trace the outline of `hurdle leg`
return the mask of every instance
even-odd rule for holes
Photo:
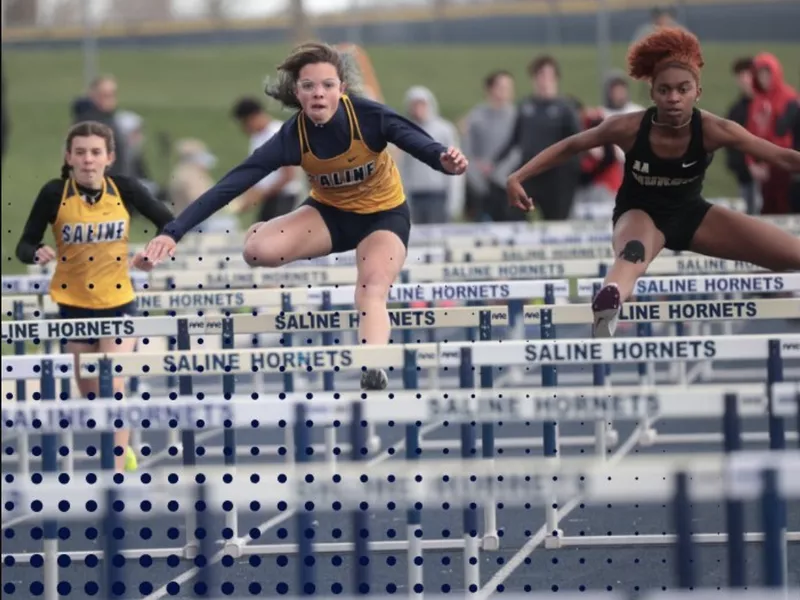
[[[225,512],[225,528],[231,536],[224,541],[224,549],[230,555],[236,558],[241,557],[241,546],[239,542],[238,523],[238,509],[235,505]],[[236,430],[232,427],[226,427],[223,432],[223,442],[224,462],[232,476],[236,476],[237,468],[237,451]],[[231,317],[225,317],[222,323],[221,345],[223,350],[232,350],[235,346],[235,337],[233,321]],[[226,373],[223,377],[223,395],[227,398],[232,397],[236,390],[235,376]],[[206,539],[210,539],[211,531],[206,534]],[[210,560],[212,552],[207,555],[206,560]],[[203,542],[201,542],[199,550],[203,551]],[[213,543],[209,541],[207,546],[211,547]]]
[[[337,457],[335,453],[337,436],[336,429],[332,426],[325,426],[323,429],[325,454],[324,458],[330,465],[330,471],[332,475],[336,473],[337,463]],[[323,379],[323,389],[327,392],[335,392],[335,386],[334,371],[324,371],[322,375]],[[322,311],[332,311],[333,309],[330,292],[325,290],[322,295],[322,303],[321,307]],[[322,345],[326,347],[334,345],[334,337],[332,332],[327,331],[322,333]]]
[[[688,385],[687,370],[686,362],[682,361],[675,361],[671,366],[670,381],[682,385]],[[674,335],[677,337],[683,337],[686,333],[686,325],[682,322],[676,322],[674,325]],[[676,301],[680,300],[680,296],[672,296],[669,301]]]
[[[484,504],[483,509],[484,523],[482,549],[494,551],[498,550],[500,545],[499,540],[497,520],[497,504],[495,498],[489,498]],[[481,425],[482,447],[482,456],[485,461],[493,462],[495,457],[495,432],[493,423],[485,423]],[[491,311],[483,310],[479,316],[479,340],[488,341],[492,339]],[[492,366],[483,364],[480,368],[480,389],[493,389],[494,382]]]
[[[478,532],[479,524],[477,504],[473,502],[462,509],[464,548],[464,581],[465,593],[471,595],[480,591],[480,540]],[[476,422],[463,422],[460,427],[461,455],[462,460],[477,460],[477,437],[475,429]],[[461,389],[474,389],[474,374],[471,347],[462,347],[460,354],[461,359],[459,372],[460,384]]]
[[[20,431],[17,437],[17,451],[19,458],[18,474],[26,479],[30,476],[30,441],[27,431]]]
[[[44,562],[44,594],[45,600],[58,600],[60,595],[57,588],[59,577],[58,552],[58,522],[54,519],[45,519],[43,524],[44,534],[43,546]],[[42,435],[41,447],[42,453],[42,472],[54,477],[57,470],[57,434],[52,433]],[[56,401],[53,360],[43,360],[41,374],[41,401]]]
[[[324,430],[324,443],[326,460],[330,466],[330,471],[331,475],[335,474],[337,470],[337,458],[335,452],[337,445],[337,441],[336,428],[332,427],[326,427]]]
[[[62,438],[62,444],[66,447],[68,451],[63,458],[63,468],[64,472],[71,474],[74,472],[74,456],[75,452],[74,435],[71,429],[64,431]]]
[[[421,511],[415,508],[410,508],[407,512],[407,537],[408,543],[407,558],[409,598],[415,598],[421,600],[423,596],[424,582],[423,533],[421,525]],[[417,423],[406,425],[406,460],[419,461],[419,427]]]
[[[643,446],[653,446],[657,437],[657,431],[652,425],[651,418],[647,417],[640,422],[641,428],[641,432],[639,438],[639,443]],[[655,365],[650,362],[645,362],[638,365],[641,386],[650,386],[655,385],[656,381],[655,372]],[[639,337],[652,337],[652,323],[639,323],[637,326],[637,333]],[[651,297],[643,297],[642,301],[652,301]]]
[[[548,549],[556,549],[560,547],[563,533],[559,528],[558,501],[557,497],[554,493],[545,507],[547,534],[544,545]],[[543,426],[543,453],[546,460],[559,461],[560,454],[558,434],[558,423],[554,421],[544,421]],[[552,310],[548,308],[541,311],[540,337],[544,340],[551,340],[556,339],[556,331],[552,319]],[[547,388],[555,388],[558,384],[556,366],[543,366],[541,371],[542,387]],[[545,292],[545,303],[550,307],[555,301],[552,285],[547,285]]]

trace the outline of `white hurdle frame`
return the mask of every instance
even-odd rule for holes
[[[780,360],[782,348],[787,358],[800,356],[800,335],[786,335],[774,340],[769,336],[755,336],[691,338],[653,338],[646,340],[556,340],[548,342],[498,342],[419,344],[407,346],[321,348],[313,351],[318,358],[317,368],[328,369],[337,366],[344,369],[358,369],[362,367],[392,367],[408,361],[408,352],[413,353],[414,371],[418,366],[460,367],[462,373],[471,373],[473,367],[501,364],[529,364],[530,360],[552,364],[574,359],[599,363],[626,361],[637,362],[642,358],[633,354],[648,348],[662,348],[660,357],[650,357],[665,361],[691,358],[690,353],[698,354],[712,351],[717,358],[729,360],[758,358]],[[154,359],[165,354],[121,354],[87,355],[81,358],[80,368],[83,376],[97,375],[97,365],[104,360],[116,376],[135,375],[143,372],[155,375],[172,371],[173,362],[150,365]],[[199,356],[206,372],[226,373],[250,371],[249,363],[241,358],[262,356],[263,350],[226,351],[229,357],[238,356],[236,363],[228,362],[211,367],[203,356],[213,354],[184,352],[172,353],[180,365],[180,356],[191,361],[186,365],[196,365]],[[272,352],[281,362],[269,368],[277,372],[304,369],[307,362],[296,358],[309,352],[295,349],[284,349]],[[558,530],[559,511],[552,506],[547,511],[547,529],[554,533],[546,547],[558,547],[567,542]],[[646,416],[637,419],[642,422],[635,435],[624,444],[618,453],[623,455],[638,442],[638,435],[649,427],[654,417]],[[545,427],[545,453],[551,460],[557,457],[557,431],[553,430],[550,440]],[[35,370],[36,365],[30,361],[16,363],[6,358],[4,374],[12,367],[20,370],[24,367]],[[495,549],[500,545],[495,532],[487,531],[484,541],[484,549]],[[711,536],[707,541],[716,544],[723,539]],[[496,522],[496,518],[485,516],[486,522]],[[468,380],[461,383],[465,387],[474,386]],[[643,537],[637,537],[631,542],[642,543]],[[192,552],[190,542],[184,552]],[[621,351],[626,355],[621,359],[617,354]],[[263,363],[269,364],[269,360],[259,359]]]
[[[405,503],[417,513],[422,507],[415,502],[453,502],[453,497],[475,514],[475,502],[521,502],[545,505],[573,496],[606,501],[629,501],[632,493],[644,501],[669,501],[674,495],[681,511],[677,536],[660,543],[677,542],[680,585],[694,586],[693,560],[687,551],[699,538],[690,534],[689,502],[725,498],[750,499],[759,487],[753,478],[766,469],[777,471],[773,493],[800,498],[800,452],[737,453],[700,458],[688,455],[658,459],[640,457],[628,459],[624,466],[599,456],[592,459],[472,459],[419,461],[407,454],[405,463],[366,468],[357,450],[367,443],[365,420],[381,419],[411,423],[435,419],[439,412],[431,408],[451,397],[459,408],[447,418],[473,426],[487,411],[495,417],[498,404],[505,406],[504,420],[548,419],[565,411],[553,405],[553,393],[526,394],[517,398],[487,391],[480,395],[464,390],[433,392],[400,401],[387,393],[356,395],[357,400],[330,393],[319,398],[297,396],[287,399],[160,399],[153,402],[159,408],[188,409],[187,415],[171,415],[169,427],[198,427],[190,409],[202,403],[208,420],[227,421],[232,428],[246,426],[255,420],[270,427],[294,421],[297,460],[289,465],[259,466],[249,474],[226,467],[196,467],[182,471],[183,481],[195,481],[203,475],[202,500],[217,508],[227,501],[244,507],[252,498],[296,512],[301,532],[310,524],[309,508],[300,508],[308,497],[323,508],[332,501],[353,512],[357,529],[367,526],[363,501]],[[147,482],[112,483],[106,472],[94,482],[77,474],[66,485],[50,472],[38,483],[12,482],[3,487],[3,517],[24,505],[44,519],[64,518],[64,499],[82,514],[91,515],[109,499],[129,495],[147,502],[150,510],[174,502],[191,505],[190,486],[173,483],[169,468],[150,473]],[[684,389],[669,394],[657,389],[641,390],[626,397],[595,393],[589,402],[600,415],[638,419],[654,410],[673,416],[726,416],[726,435],[736,435],[734,422],[743,416],[770,414],[790,415],[800,412],[800,386],[782,384],[750,398],[727,394],[713,398],[698,390]],[[165,419],[133,418],[136,406],[124,401],[120,413],[86,400],[32,406],[10,418],[4,414],[3,426],[9,429],[34,423],[34,418],[44,417],[40,430],[50,435],[71,426],[97,431],[148,425],[163,428]],[[309,419],[326,424],[350,422],[354,462],[341,464],[332,479],[326,464],[308,462]],[[767,567],[766,579],[770,585],[786,585],[785,525],[770,504],[771,526],[765,521],[767,550],[784,570]],[[481,589],[478,555],[477,518],[473,517],[475,532],[465,519],[465,583],[471,597],[486,598],[492,591],[492,580]],[[301,560],[324,548],[300,536],[296,545],[280,552],[298,552]],[[570,405],[587,403],[585,390],[564,390],[554,396]],[[45,568],[46,600],[55,600],[58,570]],[[355,537],[354,548],[358,556],[366,556],[380,544]],[[355,569],[356,585],[369,585],[369,569],[358,560]],[[55,563],[58,553],[56,536],[45,542],[45,560]],[[423,553],[422,543],[407,543],[410,564]],[[198,550],[207,557],[217,554],[208,534]],[[301,585],[313,585],[313,567],[301,567]],[[410,570],[409,588],[422,586],[421,571]],[[108,586],[121,572],[108,561],[106,566]],[[119,553],[112,536],[107,536],[106,553]],[[726,540],[733,545],[746,543],[742,535]],[[110,510],[111,526],[118,526],[119,514]],[[421,523],[409,513],[409,528]],[[160,549],[144,549],[146,554],[160,556]],[[377,485],[361,480],[365,472]],[[146,495],[162,491],[162,500]]]

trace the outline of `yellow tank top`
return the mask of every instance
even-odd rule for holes
[[[128,247],[130,216],[113,181],[106,176],[103,183],[102,195],[95,204],[90,204],[82,198],[75,181],[71,178],[65,182],[61,203],[53,228],[56,244],[57,264],[51,282],[50,292],[54,302],[80,308],[101,309],[115,308],[126,304],[136,299],[128,268]]]
[[[349,212],[368,214],[392,209],[402,204],[406,199],[399,171],[387,148],[377,153],[371,150],[363,140],[353,105],[347,96],[343,95],[341,100],[345,108],[350,128],[350,148],[344,153],[326,160],[315,156],[311,150],[303,114],[298,115],[298,125],[301,148],[301,167],[307,174],[311,190],[311,197],[321,203]]]

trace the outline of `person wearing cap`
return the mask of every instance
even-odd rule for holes
[[[178,141],[175,148],[176,156],[176,164],[171,173],[168,193],[174,214],[179,215],[194,201],[214,185],[214,179],[211,174],[211,170],[216,166],[217,158],[208,149],[205,143],[197,139],[187,138]],[[238,229],[238,222],[233,211],[230,206],[206,220],[194,229],[206,233],[234,231]]]
[[[298,203],[301,191],[296,169],[291,167],[283,167],[266,176],[249,190],[240,196],[233,206],[234,212],[241,212],[253,206],[258,210],[256,222],[266,222],[280,216],[290,213]],[[246,97],[238,100],[232,110],[233,117],[250,140],[249,153],[251,154],[274,136],[281,128],[283,122],[270,116],[260,101],[253,98]]]

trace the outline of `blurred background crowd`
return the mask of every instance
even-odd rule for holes
[[[371,95],[418,124],[442,144],[462,147],[472,162],[466,178],[445,177],[400,152],[396,153],[415,222],[508,221],[529,218],[505,203],[505,177],[549,145],[616,114],[639,110],[649,103],[647,85],[629,80],[623,68],[628,45],[658,27],[681,26],[698,34],[707,54],[701,106],[734,120],[758,136],[785,147],[800,147],[800,97],[796,91],[800,67],[800,34],[785,21],[800,16],[799,3],[782,0],[686,0],[658,6],[642,1],[490,0],[278,0],[266,3],[247,0],[85,0],[8,0],[3,2],[2,140],[4,217],[13,224],[2,233],[16,239],[15,223],[24,219],[40,185],[57,174],[63,136],[70,123],[92,119],[111,126],[117,138],[117,159],[111,172],[138,178],[178,214],[221,175],[273,135],[288,116],[260,93],[263,81],[292,42],[314,38],[350,47],[357,55]],[[625,159],[621,149],[605,146],[529,182],[537,219],[609,218]],[[800,182],[787,173],[767,168],[734,151],[716,157],[705,193],[740,199],[741,209],[753,214],[800,213]],[[289,211],[305,198],[305,182],[297,169],[286,169],[268,176],[207,225],[222,228],[272,218]]]

